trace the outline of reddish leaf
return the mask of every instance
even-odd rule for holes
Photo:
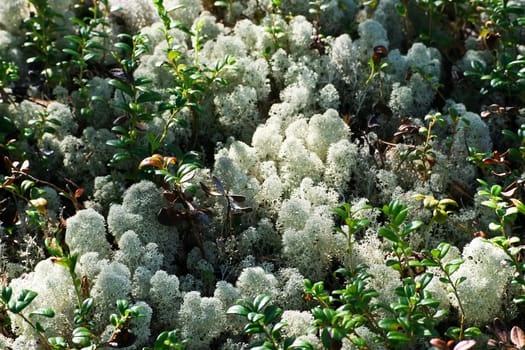
[[[244,202],[246,198],[246,197],[241,195],[237,195],[231,194],[233,195],[229,195],[230,198],[237,202]]]
[[[212,179],[215,186],[219,192],[223,195],[225,195],[226,192],[222,183],[217,177],[213,176],[212,175]]]
[[[476,345],[476,341],[474,340],[462,340],[464,341],[460,341],[454,348],[454,350],[467,350],[472,348]]]
[[[525,346],[525,334],[523,330],[519,327],[517,326],[513,326],[510,332],[510,337],[512,341],[517,347],[521,348]]]
[[[253,211],[251,207],[242,207],[235,203],[231,203],[231,208],[236,211],[245,213]]]
[[[511,187],[507,190],[501,192],[500,194],[505,197],[508,198],[513,197],[517,189],[517,186],[513,186],[515,187]]]
[[[374,53],[373,51],[372,59],[375,65],[377,66],[383,57],[384,58],[388,56],[388,49],[385,47],[381,45],[378,45],[373,48]]]
[[[176,162],[177,158],[175,157],[164,157],[164,161],[167,167],[167,165],[172,165],[176,164]]]
[[[487,110],[484,111],[483,110],[480,114],[480,115],[482,118],[486,118],[490,116],[493,113]]]
[[[3,181],[2,187],[5,187],[10,185],[15,181],[15,177],[13,176],[8,176],[10,177],[6,177],[4,183]]]
[[[164,207],[159,210],[159,211],[157,215],[157,219],[160,224],[167,226],[174,226],[178,224],[180,224],[182,217],[187,213],[183,211],[180,211],[172,207]]]
[[[211,190],[210,188],[201,182],[200,183],[201,187],[206,194],[212,196],[222,196],[223,194],[216,191]]]
[[[493,330],[495,334],[501,342],[506,343],[507,343],[507,333],[505,324],[499,318],[495,318],[493,322]]]
[[[413,133],[417,133],[419,127],[411,124],[403,124],[399,126],[396,133],[394,133],[394,136],[398,136],[400,135]]]
[[[77,199],[81,197],[84,193],[84,189],[83,188],[79,188],[75,191],[74,196]]]
[[[448,347],[447,342],[439,338],[432,338],[429,343],[438,349],[443,350],[448,350]]]
[[[113,125],[120,125],[122,124],[130,118],[126,115],[122,115],[113,120]]]
[[[142,160],[139,165],[139,169],[140,169],[146,166],[152,166],[160,169],[164,169],[164,157],[159,154],[155,154],[150,157],[148,157]]]
[[[184,183],[189,181],[195,176],[196,172],[197,171],[193,170],[182,176],[182,178],[180,180],[181,183]]]
[[[26,174],[30,173],[29,172],[29,161],[27,160],[25,160],[22,164],[20,168],[20,171]]]
[[[163,194],[164,198],[165,198],[170,202],[174,202],[176,199],[176,197],[173,191],[164,191]]]
[[[492,165],[500,163],[500,162],[493,158],[486,158],[482,160],[483,164],[488,165]]]
[[[412,77],[413,73],[412,69],[409,67],[406,72],[405,75],[405,79],[406,81],[410,81]]]

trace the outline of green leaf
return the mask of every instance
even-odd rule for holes
[[[391,306],[393,310],[397,313],[405,313],[410,312],[410,306],[405,304],[399,303],[392,303]]]
[[[499,185],[493,185],[490,189],[490,194],[495,197],[499,196],[499,195],[502,191],[502,187]]]
[[[143,77],[139,77],[135,79],[135,85],[137,86],[144,85],[152,83],[152,80],[149,78]]]
[[[269,305],[264,311],[265,321],[266,324],[268,324],[272,322],[278,318],[281,314],[283,310],[279,307],[273,305]]]
[[[255,323],[249,323],[244,327],[243,332],[247,334],[255,334],[262,333],[264,332],[264,328],[261,326]]]
[[[253,303],[255,311],[260,312],[264,309],[266,305],[270,302],[271,298],[270,296],[266,295],[259,295],[254,299]]]
[[[401,271],[401,267],[399,261],[394,259],[388,259],[385,263],[385,265],[392,268],[397,271]]]
[[[468,278],[465,276],[461,276],[461,277],[457,279],[454,283],[455,286],[457,286],[466,280]]]
[[[492,223],[489,223],[489,230],[493,231],[497,231],[501,229],[502,227],[503,226],[499,224],[494,222],[490,222]]]
[[[67,343],[63,337],[50,337],[52,338],[48,338],[48,342],[53,346],[53,349],[66,349],[68,348],[68,344]]]
[[[74,50],[67,48],[61,50],[63,51],[63,52],[72,56],[76,58],[80,57],[80,53]]]
[[[436,308],[439,306],[440,302],[437,300],[429,298],[425,298],[419,302],[419,305],[423,306],[427,306],[432,308]]]
[[[492,201],[488,200],[486,201],[482,201],[481,204],[482,205],[486,207],[492,208],[493,209],[497,209],[497,203],[496,203]]]
[[[12,295],[12,288],[9,286],[2,285],[1,296],[1,298],[4,303],[8,303],[9,302]]]
[[[277,322],[272,328],[272,333],[275,332],[279,332],[280,330],[288,325],[286,322]]]
[[[404,221],[406,218],[408,214],[408,210],[407,208],[404,208],[398,212],[393,219],[392,224],[396,226],[400,226]],[[396,209],[397,211],[397,208]]]
[[[120,299],[116,301],[117,307],[118,312],[122,315],[125,315],[126,311],[127,310],[129,306],[129,302],[126,300],[124,299]]]
[[[264,319],[265,317],[265,315],[261,313],[253,312],[249,312],[251,313],[248,313],[247,317],[250,322],[254,322],[255,323]]]
[[[116,101],[112,104],[114,108],[119,109],[120,109],[127,112],[131,112],[129,105],[130,104],[123,101]]]
[[[400,239],[391,229],[384,227],[380,228],[379,227],[378,233],[383,237],[393,242],[399,242],[400,240]]]
[[[118,148],[125,148],[126,144],[119,139],[111,139],[113,140],[108,140],[106,141],[106,145],[107,145]]]
[[[444,277],[439,277],[439,281],[442,283],[447,284],[451,284],[451,281],[448,279]]]
[[[349,218],[348,217],[347,211],[340,207],[334,207],[336,208],[331,208],[331,211],[339,216],[343,219]]]
[[[108,84],[125,93],[129,96],[133,96],[133,90],[131,86],[120,80],[116,79],[110,79],[108,82]]]
[[[39,294],[31,290],[23,289],[20,293],[16,301],[11,301],[9,304],[9,310],[14,313],[17,314],[19,313],[29,305],[34,299],[34,298]]]
[[[228,314],[234,314],[238,315],[247,316],[250,311],[245,307],[241,305],[233,305],[225,312]]]
[[[81,44],[82,46],[82,39],[80,37],[73,35],[65,35],[64,38],[70,42],[80,46]]]
[[[443,242],[438,245],[437,249],[439,253],[437,257],[440,259],[443,259],[447,254],[451,246],[451,244],[444,242]]]
[[[469,338],[474,337],[476,337],[481,335],[484,333],[477,327],[470,327],[466,329],[465,328],[464,335]]]
[[[390,340],[398,342],[406,343],[411,341],[410,337],[403,333],[398,331],[391,331],[387,333],[387,338]]]
[[[328,349],[331,349],[332,347],[332,338],[330,333],[328,329],[324,327],[321,333],[321,339],[324,347]]]
[[[86,346],[90,345],[90,339],[92,335],[91,331],[88,328],[84,327],[79,327],[75,329],[74,328],[73,333],[72,342],[78,345],[82,346]]]
[[[406,225],[402,231],[402,235],[404,236],[416,230],[423,225],[423,222],[421,221],[412,221]]]
[[[89,53],[88,53],[83,56],[83,60],[86,62],[92,59],[97,58],[98,54],[91,52]]]
[[[39,315],[44,317],[51,318],[55,316],[55,312],[52,309],[48,308],[40,308],[34,311],[29,314],[30,316],[31,317],[35,315]]]
[[[117,327],[119,322],[119,317],[115,314],[111,314],[109,319],[111,324],[115,327]]]
[[[111,162],[119,162],[126,161],[132,159],[131,155],[127,153],[120,152],[115,154],[112,157]]]
[[[448,315],[448,311],[443,309],[440,309],[436,311],[433,316],[434,319],[440,319],[446,317]]]
[[[127,53],[131,53],[133,51],[131,47],[126,43],[122,42],[118,42],[114,44],[115,47],[123,50],[127,52]]]
[[[519,200],[515,198],[510,198],[510,200],[516,208],[519,213],[523,215],[525,215],[525,204],[524,204]]]
[[[81,310],[84,315],[88,313],[92,308],[94,304],[94,302],[93,298],[86,298],[82,303],[82,308]]]
[[[394,330],[399,328],[400,326],[399,321],[398,323],[395,319],[389,318],[381,320],[378,323],[379,327],[380,327],[386,330]]]
[[[128,135],[129,130],[122,126],[118,125],[117,126],[113,126],[111,129],[112,132],[118,135]]]
[[[153,91],[147,91],[139,95],[136,101],[137,103],[154,102],[159,101],[162,99],[162,95],[160,93]]]
[[[454,259],[446,263],[445,264],[444,268],[446,272],[450,275],[451,275],[458,270],[461,264],[463,264],[464,260],[460,258],[456,258],[458,259]]]
[[[524,303],[525,301],[525,295],[521,295],[516,297],[513,299],[513,302],[518,304],[519,303]]]
[[[29,180],[25,179],[27,180],[23,180],[20,186],[22,193],[24,193],[28,192],[30,188],[31,188],[36,184],[31,180]]]

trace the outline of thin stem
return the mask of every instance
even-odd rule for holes
[[[53,346],[49,343],[45,336],[40,332],[30,319],[24,316],[23,314],[19,313],[15,315],[17,315],[22,318],[25,322],[29,324],[31,328],[33,328],[36,332],[40,341],[45,348],[48,349],[53,350]]]
[[[462,340],[464,335],[465,313],[464,309],[455,284],[452,280],[450,274],[448,274],[440,260],[440,269],[445,275],[447,279],[450,283],[452,287],[454,296],[455,296],[458,302],[458,306],[460,311],[460,327],[459,340]]]

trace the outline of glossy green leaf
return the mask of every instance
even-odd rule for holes
[[[63,52],[72,56],[76,58],[80,57],[80,53],[74,50],[67,48],[66,48],[62,50]]]
[[[141,103],[152,102],[160,101],[162,99],[162,95],[160,93],[153,91],[146,91],[139,95],[137,99],[137,103]]]
[[[129,96],[133,96],[133,89],[130,85],[126,83],[121,80],[115,79],[110,79],[108,82],[108,84],[125,93]]]
[[[265,307],[271,300],[271,297],[267,295],[259,295],[254,299],[253,304],[257,312],[261,312]]]
[[[50,337],[52,338],[48,338],[48,342],[53,346],[58,349],[67,349],[68,345],[64,338],[62,337]]]
[[[91,332],[88,328],[84,327],[79,327],[73,330],[72,338],[72,342],[80,346],[86,346],[90,345],[90,338],[92,337],[92,333]]]
[[[400,240],[398,236],[390,229],[385,227],[381,227],[383,228],[379,228],[378,233],[383,237],[393,242],[399,242]]]
[[[416,230],[421,227],[424,223],[421,221],[413,221],[409,223],[403,228],[402,233],[403,236],[408,234]]]
[[[225,312],[228,314],[234,314],[238,315],[247,316],[250,311],[245,307],[241,305],[233,305]]]
[[[411,338],[409,337],[405,334],[401,332],[397,331],[391,331],[387,333],[387,337],[390,341],[391,340],[398,342],[407,343],[411,341]]]
[[[249,312],[247,316],[247,319],[251,322],[257,322],[263,320],[264,320],[265,316],[264,314],[256,312]]]
[[[133,51],[131,47],[126,43],[122,42],[118,42],[114,44],[115,47],[119,49],[123,50],[128,53],[131,53]]]
[[[444,266],[445,271],[450,275],[451,275],[458,270],[461,264],[463,264],[464,260],[460,258],[458,258],[447,262]]]
[[[271,323],[275,321],[282,313],[283,310],[279,307],[272,305],[267,306],[264,311],[265,323]]]
[[[383,319],[378,322],[379,327],[380,327],[386,330],[394,330],[399,328],[400,326],[399,321],[398,323],[395,319],[387,318],[388,319]]]
[[[4,303],[8,303],[10,301],[12,294],[12,288],[8,286],[4,285],[2,285],[1,294],[1,298]]]
[[[88,53],[83,56],[83,60],[86,62],[90,60],[94,59],[98,57],[98,54],[91,52],[89,53]]]
[[[9,304],[9,310],[14,313],[19,313],[29,305],[34,299],[39,294],[31,290],[23,289],[18,296],[17,300],[12,300]]]
[[[39,315],[44,317],[51,318],[55,316],[55,312],[52,309],[48,308],[40,308],[30,313],[30,316]]]

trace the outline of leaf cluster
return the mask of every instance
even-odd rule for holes
[[[242,331],[249,336],[256,335],[261,335],[262,339],[254,342],[250,345],[252,350],[276,350],[299,349],[309,350],[314,349],[308,342],[296,340],[292,337],[283,337],[281,332],[284,327],[286,327],[286,323],[278,321],[283,311],[280,307],[270,304],[271,297],[267,295],[259,295],[252,300],[244,299],[239,300],[227,310],[227,314],[243,316],[248,322]]]

